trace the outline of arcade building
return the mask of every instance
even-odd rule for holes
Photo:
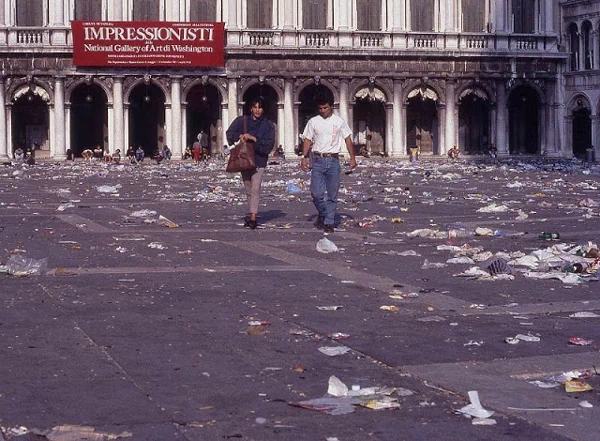
[[[463,155],[484,155],[493,142],[501,156],[582,157],[592,144],[600,158],[600,0],[4,0],[0,2],[0,160],[10,159],[17,148],[35,149],[36,158],[63,160],[69,148],[77,157],[84,150],[99,146],[109,153],[141,145],[148,155],[167,144],[177,160],[202,129],[209,135],[212,152],[218,151],[225,142],[224,132],[234,118],[247,110],[248,103],[258,95],[266,101],[266,114],[277,126],[278,142],[290,156],[308,119],[316,114],[315,97],[324,93],[334,99],[336,111],[353,127],[356,145],[371,156],[406,157],[410,148],[418,147],[422,155],[442,156],[455,144]],[[74,38],[72,21],[128,23],[142,27],[152,23],[224,23],[223,41],[214,41],[224,52],[222,65],[166,65],[152,61],[146,63],[83,65],[74,62]]]

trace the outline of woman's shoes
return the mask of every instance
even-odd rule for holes
[[[248,226],[251,230],[255,230],[257,227],[257,221],[255,220],[249,220],[248,222]]]

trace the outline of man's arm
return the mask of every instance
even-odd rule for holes
[[[353,169],[357,167],[353,142],[352,141],[351,136],[349,136],[345,138],[345,142],[348,152],[350,156],[350,168]]]
[[[305,171],[308,171],[308,161],[310,150],[311,150],[312,142],[311,140],[305,137],[303,141],[303,156],[301,160],[300,165],[301,169]]]

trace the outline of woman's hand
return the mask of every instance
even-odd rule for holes
[[[257,142],[257,138],[250,134],[246,133],[240,135],[240,140],[245,142],[249,141],[253,142]]]

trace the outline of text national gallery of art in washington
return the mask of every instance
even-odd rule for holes
[[[106,153],[141,146],[149,155],[167,144],[177,160],[203,129],[209,135],[210,149],[215,153],[226,143],[224,131],[235,117],[247,111],[252,98],[263,97],[267,117],[277,125],[277,143],[292,155],[307,120],[316,114],[315,98],[325,95],[334,100],[335,110],[352,127],[355,144],[369,156],[406,157],[411,148],[418,148],[423,156],[440,156],[456,145],[463,155],[484,155],[493,143],[501,156],[582,157],[592,147],[600,158],[600,0],[1,0],[0,5],[0,160],[9,160],[17,149],[34,150],[36,158],[62,160],[70,150],[78,157],[84,149],[102,148]]]

